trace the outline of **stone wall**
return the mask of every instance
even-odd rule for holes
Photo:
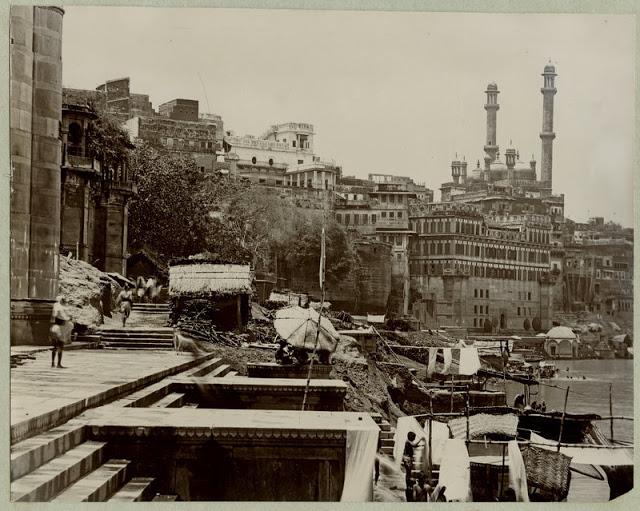
[[[551,308],[553,304],[553,287],[536,282],[461,276],[426,276],[424,277],[412,277],[413,302],[417,302],[421,299],[433,299],[434,314],[432,318],[425,318],[426,305],[415,308],[414,314],[428,327],[455,325],[468,328],[482,328],[485,319],[496,320],[498,324],[503,316],[503,329],[522,330],[525,318],[532,322],[535,317],[540,317],[543,322],[543,327],[547,329],[551,327]],[[488,290],[490,298],[485,298]]]
[[[388,244],[375,241],[356,241],[355,244],[360,264],[349,276],[338,283],[328,283],[326,287],[326,300],[331,302],[334,310],[343,310],[354,313],[386,313],[387,303],[391,290],[391,248]],[[293,291],[309,293],[315,297],[321,296],[318,280],[318,268],[303,269],[288,276],[288,285]]]

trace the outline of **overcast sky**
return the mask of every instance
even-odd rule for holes
[[[634,120],[634,21],[632,16],[572,15],[528,15],[212,9],[179,9],[65,6],[63,41],[63,86],[92,89],[105,80],[130,76],[132,92],[149,94],[154,107],[176,97],[199,99],[201,112],[209,111],[222,115],[226,129],[241,134],[261,135],[270,124],[293,121],[315,124],[315,153],[342,165],[344,174],[365,177],[370,171],[407,175],[435,190],[450,177],[450,160],[465,156],[471,170],[483,156],[486,122],[484,89],[493,80],[500,87],[497,135],[502,154],[512,140],[525,162],[534,155],[540,169],[540,133],[542,118],[541,71],[550,59],[557,67],[554,130],[553,192],[565,194],[566,216],[580,221],[598,215],[628,225],[633,225],[632,199]]]

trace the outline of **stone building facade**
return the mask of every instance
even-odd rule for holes
[[[10,7],[10,155],[11,161],[10,252],[11,341],[26,344],[47,344],[51,309],[58,290],[61,180],[60,173],[61,154],[60,125],[62,118],[62,67],[61,44],[64,11],[59,7],[29,6]]]
[[[410,244],[410,267],[413,314],[424,324],[432,327],[445,325],[472,328],[483,328],[487,319],[496,328],[504,330],[522,330],[526,318],[531,323],[537,317],[544,329],[550,326],[552,306],[552,278],[549,272],[551,224],[543,215],[525,215],[507,222],[498,215],[485,214],[476,205],[452,203],[435,203],[413,209],[409,223],[415,233]]]
[[[62,158],[61,231],[60,248],[62,253],[72,253],[77,258],[85,261],[106,272],[114,272],[126,275],[128,204],[131,198],[136,192],[134,177],[125,164],[118,168],[108,168],[89,154],[89,125],[96,117],[94,110],[86,104],[82,105],[65,103],[70,98],[64,97],[62,120]]]

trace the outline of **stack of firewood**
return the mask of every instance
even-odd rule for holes
[[[185,334],[199,340],[233,347],[239,347],[242,343],[248,340],[244,334],[237,334],[230,332],[223,332],[216,330],[211,321],[192,318],[186,318],[180,320],[177,327]]]

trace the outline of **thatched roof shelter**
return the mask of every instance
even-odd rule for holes
[[[169,269],[169,295],[206,296],[228,296],[248,294],[252,294],[252,287],[253,275],[249,265],[237,264],[223,264],[215,263],[204,260],[184,260],[171,265]]]

